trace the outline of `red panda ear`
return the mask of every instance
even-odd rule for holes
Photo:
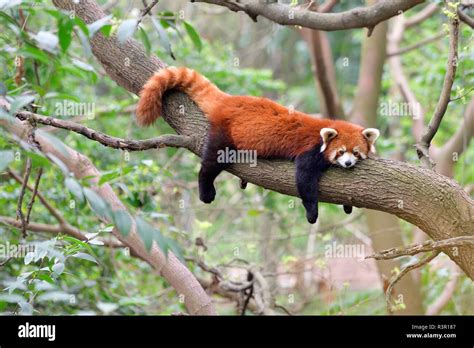
[[[375,149],[374,144],[380,134],[380,132],[378,129],[372,128],[367,128],[362,131],[363,136],[368,140],[370,151],[374,153],[376,152]]]
[[[335,129],[331,128],[322,128],[320,132],[321,137],[323,141],[323,143],[320,151],[323,152],[327,147],[329,141],[335,138],[338,134],[338,133]]]

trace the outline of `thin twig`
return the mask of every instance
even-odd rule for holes
[[[438,40],[444,37],[446,35],[443,33],[441,33],[422,40],[417,43],[401,48],[397,51],[389,52],[387,53],[387,57],[390,57],[403,54],[411,51],[421,47],[425,45]],[[405,25],[406,27],[406,22]]]
[[[64,224],[68,223],[66,221],[59,211],[52,206],[40,192],[37,192],[37,196],[46,209],[53,215],[60,224]],[[10,176],[20,184],[22,185],[23,183],[21,176],[9,169],[7,171]],[[29,191],[33,192],[34,188],[32,186],[28,185],[26,187]]]
[[[469,26],[474,29],[474,19],[469,16],[465,13],[458,7],[457,13],[459,17],[459,19]]]
[[[26,188],[31,173],[32,163],[31,159],[28,157],[26,161],[25,172],[23,178],[20,192],[17,204],[17,209],[16,213],[17,215],[17,219],[19,219],[21,223],[21,227],[22,237],[25,238],[27,234],[27,222],[22,210],[24,195],[25,197]]]
[[[399,280],[405,275],[409,272],[425,265],[435,258],[441,251],[436,251],[423,258],[415,263],[405,267],[397,274],[391,279],[386,291],[386,299],[387,309],[389,313],[393,313],[393,308],[391,302],[391,295],[394,287]]]
[[[406,19],[406,26],[407,28],[415,26],[434,15],[438,10],[438,4],[436,3],[431,3],[424,8],[416,14]]]
[[[79,240],[88,242],[86,241],[90,240],[86,237],[85,233],[78,229],[69,225],[54,225],[39,223],[35,223],[33,222],[27,225],[27,230],[30,232],[42,233],[59,234],[61,233],[67,235],[71,236]],[[17,228],[21,228],[21,223],[13,218],[8,217],[4,216],[0,216],[0,222],[13,227]],[[114,240],[106,240],[100,239],[100,241],[104,243],[104,246],[115,248],[121,248],[125,246],[118,241]]]
[[[184,147],[190,149],[193,144],[194,138],[190,136],[178,135],[164,135],[154,138],[143,140],[128,140],[116,137],[113,137],[103,133],[73,122],[40,115],[26,111],[21,111],[16,114],[17,118],[21,120],[33,120],[38,123],[45,125],[72,131],[104,145],[112,148],[131,151],[141,151],[149,149],[153,149],[167,147]]]
[[[402,247],[392,248],[377,252],[371,255],[365,257],[365,259],[372,258],[379,260],[385,260],[397,258],[402,256],[415,255],[422,252],[436,251],[440,251],[445,248],[452,247],[470,246],[474,246],[474,236],[458,236],[460,237],[455,237],[437,241],[429,240],[421,244],[412,245],[407,247]]]
[[[452,102],[463,98],[469,94],[474,90],[474,87],[471,87],[467,92],[455,98],[450,98],[449,102]]]
[[[153,8],[159,1],[160,0],[154,0],[142,10],[136,24],[138,28],[138,26],[146,15],[148,15]]]
[[[26,223],[29,224],[31,211],[34,204],[34,202],[38,192],[38,189],[41,178],[43,172],[43,168],[39,168],[38,171],[38,173],[36,178],[34,187],[32,193],[33,191],[32,196],[29,203],[28,203],[26,219]]]

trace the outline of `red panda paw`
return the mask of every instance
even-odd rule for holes
[[[352,212],[353,207],[349,205],[343,205],[344,212],[347,214],[351,214]]]

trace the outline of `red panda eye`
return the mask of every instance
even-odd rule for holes
[[[355,150],[357,151],[353,151],[353,155],[355,156],[359,156],[359,151]]]
[[[338,154],[342,156],[345,152],[345,151],[341,149],[341,150],[338,151]]]

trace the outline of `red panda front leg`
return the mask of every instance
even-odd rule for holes
[[[216,129],[211,127],[211,129],[208,134],[204,147],[202,158],[201,167],[199,174],[199,196],[201,201],[205,203],[210,203],[215,199],[216,191],[214,185],[214,181],[219,174],[231,164],[219,160],[219,150],[225,150],[226,147],[233,149],[234,148],[222,130]]]
[[[296,157],[296,185],[306,211],[306,215],[308,222],[312,224],[316,222],[318,217],[318,193],[319,181],[324,171],[330,167],[330,163],[326,160],[320,150],[320,144],[314,148]]]

